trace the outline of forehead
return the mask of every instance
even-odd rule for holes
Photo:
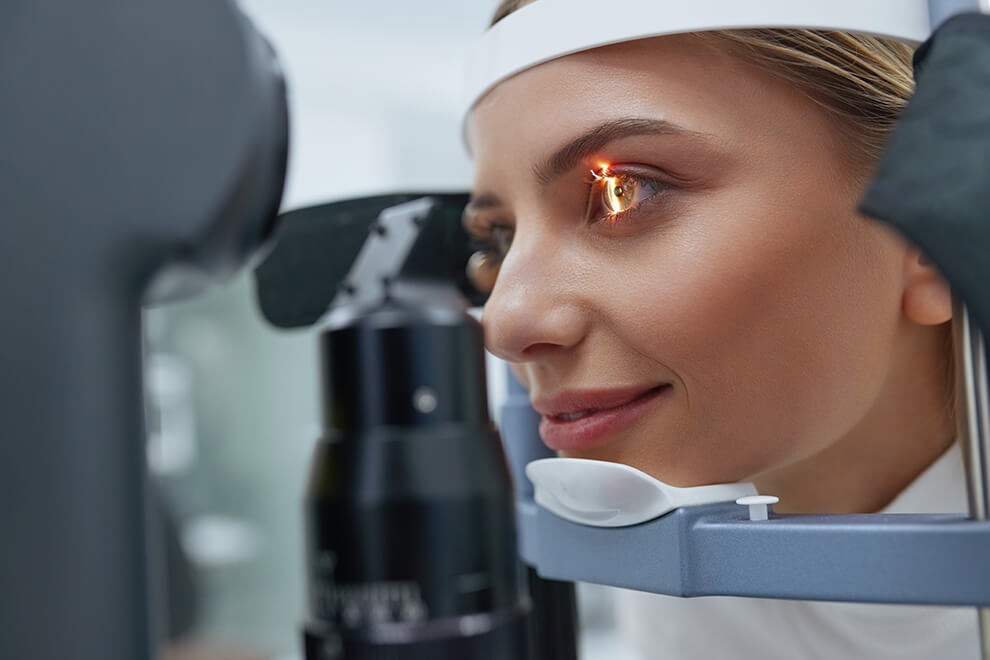
[[[763,130],[782,136],[797,127],[780,120],[780,114],[793,109],[792,115],[807,117],[816,112],[813,104],[789,85],[741,59],[727,49],[693,35],[676,35],[629,42],[570,55],[533,67],[497,85],[475,106],[468,129],[479,177],[488,177],[502,161],[533,162],[583,131],[616,118],[630,117],[662,119],[694,132],[717,136],[726,141],[753,139]]]

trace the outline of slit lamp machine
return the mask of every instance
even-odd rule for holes
[[[587,581],[680,596],[716,595],[973,606],[980,614],[984,658],[990,658],[990,484],[990,400],[983,328],[990,327],[990,23],[983,0],[894,0],[817,2],[699,0],[689,3],[618,0],[609,7],[640,19],[602,24],[588,0],[538,0],[488,30],[469,66],[467,106],[507,76],[549,59],[602,45],[678,32],[747,27],[805,27],[866,32],[922,45],[915,59],[917,89],[860,204],[863,213],[892,225],[935,260],[957,295],[954,338],[960,382],[959,435],[967,465],[971,515],[775,515],[765,504],[745,483],[676,489],[626,466],[553,458],[540,443],[526,393],[514,383],[502,408],[500,441],[488,416],[481,331],[466,309],[483,301],[462,275],[470,248],[459,224],[465,194],[403,194],[347,201],[278,214],[289,140],[284,85],[273,50],[231,2],[215,0],[41,2],[8,0],[0,8],[0,309],[0,423],[0,658],[133,660],[153,657],[162,636],[161,532],[150,516],[142,416],[141,307],[189,296],[249,265],[255,269],[259,307],[275,326],[319,328],[323,426],[305,492],[309,616],[302,628],[307,660],[576,658],[573,581]]]

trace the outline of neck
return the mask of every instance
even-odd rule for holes
[[[885,507],[952,444],[954,437],[953,417],[951,411],[948,326],[935,328],[916,327],[907,332],[899,348],[899,359],[891,370],[874,405],[863,419],[847,434],[820,452],[758,476],[753,481],[760,492],[780,497],[781,502],[773,508],[780,513],[862,513],[875,512]]]

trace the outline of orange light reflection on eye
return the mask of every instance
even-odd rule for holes
[[[611,176],[608,171],[610,165],[606,163],[601,163],[596,170],[591,170],[592,175],[596,181],[601,179],[608,178]]]
[[[614,224],[616,217],[613,201],[615,197],[614,190],[618,180],[608,172],[609,164],[603,163],[595,170],[591,170],[594,181],[604,186],[602,193],[607,200],[606,205],[608,208],[604,219],[610,223]]]
[[[608,172],[609,164],[602,164],[599,169],[591,171],[595,181],[601,186],[602,201],[606,211],[605,220],[613,224],[618,221],[618,217],[632,205],[631,200],[633,196],[628,188],[633,183],[621,175],[613,175]]]

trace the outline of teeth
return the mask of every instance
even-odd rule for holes
[[[559,420],[566,421],[573,421],[584,417],[597,412],[597,409],[589,409],[583,411],[572,413],[567,413],[561,414],[557,416]]]

